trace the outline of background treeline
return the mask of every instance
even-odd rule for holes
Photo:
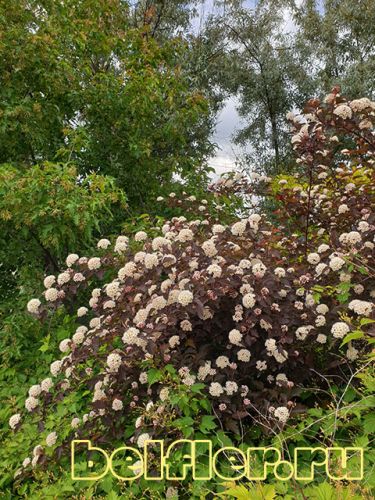
[[[40,341],[47,333],[24,313],[29,296],[39,295],[43,275],[56,272],[69,252],[89,251],[98,237],[129,230],[136,231],[151,218],[166,216],[155,205],[156,196],[183,189],[197,195],[208,184],[211,171],[207,163],[217,147],[211,140],[218,111],[228,97],[236,96],[244,126],[233,139],[246,148],[241,163],[244,169],[274,173],[292,169],[292,154],[285,116],[288,111],[301,108],[309,97],[324,95],[336,83],[349,98],[375,95],[375,0],[282,1],[270,0],[257,2],[255,9],[240,1],[218,1],[206,8],[211,14],[199,19],[202,2],[175,0],[44,0],[1,0],[0,5],[0,306],[1,393],[3,401],[13,397],[39,353]],[[294,20],[294,30],[286,30],[285,16]],[[48,347],[43,343],[43,356],[48,356]],[[15,361],[19,364],[16,376]]]

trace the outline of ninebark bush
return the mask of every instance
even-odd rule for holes
[[[78,304],[77,314],[82,325],[59,345],[63,355],[50,365],[51,376],[30,388],[24,417],[18,414],[11,417],[10,426],[22,433],[22,421],[30,413],[45,434],[44,422],[57,403],[84,386],[89,391],[90,401],[84,414],[71,413],[68,430],[49,432],[34,453],[31,466],[43,463],[46,446],[61,454],[75,435],[88,439],[99,432],[103,441],[112,442],[126,420],[139,418],[132,440],[143,446],[145,437],[160,438],[164,432],[157,419],[143,426],[142,415],[151,404],[162,413],[168,411],[168,386],[161,381],[161,372],[172,365],[186,386],[195,386],[209,398],[214,412],[230,430],[237,421],[256,415],[259,421],[282,427],[294,413],[304,410],[300,392],[314,384],[322,385],[328,375],[340,376],[355,365],[359,356],[367,352],[369,338],[374,336],[374,221],[375,103],[365,99],[348,102],[335,89],[324,102],[310,101],[301,117],[289,116],[294,130],[293,143],[301,173],[272,179],[256,177],[250,181],[238,176],[234,179],[223,179],[211,188],[210,202],[185,195],[178,199],[172,192],[168,199],[159,202],[186,208],[185,216],[175,217],[163,225],[158,235],[140,231],[131,236],[120,235],[115,241],[99,240],[97,256],[83,257],[73,254],[67,256],[67,268],[57,276],[46,276],[44,297],[30,300],[28,310],[43,322],[65,302],[73,299],[81,288],[89,288],[92,294],[88,304]],[[219,224],[220,214],[214,210],[228,191],[272,195],[278,202],[278,208],[273,215],[280,223],[268,222],[266,214],[255,212],[229,224]],[[99,278],[106,282],[102,287],[92,288]]]

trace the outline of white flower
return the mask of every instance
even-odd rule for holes
[[[327,341],[327,336],[323,334],[319,334],[316,339],[317,342],[321,344],[325,344]]]
[[[348,212],[350,210],[348,206],[345,204],[341,204],[338,208],[338,213],[341,214]]]
[[[59,373],[61,369],[62,365],[62,361],[61,360],[57,360],[53,362],[52,362],[50,366],[50,370],[52,375],[56,377]]]
[[[359,98],[361,99],[356,99],[351,101],[349,104],[351,108],[354,112],[360,112],[366,109],[367,108],[372,108],[372,102],[367,98]]]
[[[319,263],[320,261],[320,257],[318,253],[310,253],[307,258],[307,261],[311,264],[315,265]]]
[[[272,338],[265,340],[265,346],[267,350],[268,351],[273,352],[276,348],[276,340]]]
[[[368,223],[365,221],[360,221],[358,225],[358,228],[360,232],[366,232],[368,231],[370,227]]]
[[[281,278],[285,277],[286,273],[286,272],[283,268],[279,267],[277,267],[276,269],[275,267],[274,273],[277,277]]]
[[[11,429],[15,429],[18,424],[20,423],[21,419],[21,415],[19,414],[15,414],[11,416],[9,420],[9,425]]]
[[[317,313],[320,314],[325,315],[329,310],[328,306],[325,304],[319,304],[316,308]]]
[[[286,423],[289,417],[289,410],[285,407],[279,407],[275,409],[274,415],[280,422],[285,423]]]
[[[87,265],[89,270],[96,270],[100,268],[101,266],[101,259],[98,257],[93,257],[88,260]]]
[[[315,320],[315,324],[317,327],[321,327],[325,325],[326,323],[326,319],[324,315],[318,315]]]
[[[157,266],[158,264],[158,258],[157,254],[151,253],[153,254],[146,254],[144,258],[144,264],[146,268],[147,269],[151,269]]]
[[[139,231],[135,234],[134,239],[134,240],[138,242],[143,241],[147,239],[147,233],[143,231]]]
[[[148,316],[148,310],[146,309],[139,309],[133,320],[133,322],[137,325],[146,321]]]
[[[45,278],[43,283],[45,288],[47,289],[51,287],[55,283],[56,279],[54,275],[50,275]]]
[[[114,399],[112,405],[112,409],[115,411],[121,411],[123,408],[123,403],[122,401],[118,399]]]
[[[228,357],[224,356],[219,356],[216,360],[216,365],[220,368],[224,368],[228,366],[229,366],[230,363]]]
[[[54,386],[53,382],[51,378],[45,378],[40,384],[42,391],[47,392]]]
[[[167,304],[167,302],[163,296],[159,295],[158,296],[154,298],[151,304],[151,307],[157,311],[161,311]]]
[[[67,339],[62,340],[59,345],[59,350],[64,353],[69,351],[70,347],[71,341],[68,337]]]
[[[111,353],[107,358],[107,364],[111,372],[117,372],[122,363],[122,359],[120,355],[117,353]]]
[[[80,423],[80,419],[76,417],[72,419],[71,423],[71,427],[74,429],[78,428]]]
[[[296,333],[296,338],[299,340],[305,340],[310,331],[310,330],[314,328],[312,325],[308,325],[306,326],[302,326],[298,328],[297,329],[295,333]]]
[[[28,312],[32,313],[33,314],[37,314],[40,306],[41,304],[40,300],[36,298],[32,299],[28,302],[27,307]]]
[[[127,277],[133,277],[136,271],[137,271],[137,267],[135,263],[133,262],[129,262],[125,264],[125,266],[118,271],[118,278],[121,280],[123,280]]]
[[[76,254],[71,254],[67,256],[66,261],[67,266],[70,267],[79,259],[79,256]]]
[[[237,352],[237,356],[238,360],[243,362],[247,362],[250,360],[251,354],[249,350],[245,349],[242,349]]]
[[[347,243],[351,245],[354,245],[358,243],[362,240],[362,238],[359,232],[353,231],[352,231],[348,233],[346,239]]]
[[[225,390],[226,392],[229,396],[234,394],[234,393],[238,391],[238,386],[236,382],[232,381],[227,381],[225,385]]]
[[[75,273],[73,276],[73,281],[76,282],[80,282],[85,281],[85,278],[83,274],[81,273]]]
[[[350,330],[350,328],[346,323],[342,322],[337,322],[332,326],[331,331],[331,332],[335,338],[343,338]]]
[[[232,329],[229,333],[229,335],[228,335],[230,343],[236,345],[240,345],[240,344],[242,340],[242,335],[239,330],[235,329]]]
[[[107,284],[105,289],[107,296],[113,299],[117,298],[120,293],[120,285],[118,282],[114,281],[108,284]]]
[[[214,382],[210,383],[209,392],[213,397],[219,397],[222,393],[223,395],[224,390],[220,383]]]
[[[360,284],[358,284],[354,286],[354,292],[359,295],[363,293],[364,291],[364,286]]]
[[[79,344],[82,343],[85,337],[85,333],[87,332],[87,327],[83,326],[79,326],[81,327],[78,327],[75,333],[72,338],[72,339],[75,344]]]
[[[169,391],[168,387],[163,387],[165,388],[161,389],[159,396],[161,401],[166,401],[168,399],[169,395]]]
[[[34,447],[33,452],[33,456],[36,457],[40,456],[43,452],[43,447],[40,445],[38,445]]]
[[[33,397],[30,397],[26,399],[25,404],[25,408],[30,412],[34,409],[39,405],[39,400]]]
[[[344,120],[349,119],[352,117],[352,111],[350,107],[345,104],[341,104],[334,109],[333,113]]]
[[[184,290],[179,293],[177,300],[182,306],[186,306],[192,302],[193,300],[193,293],[187,290]]]
[[[180,231],[177,237],[177,240],[181,242],[186,242],[192,240],[194,236],[193,232],[189,229],[187,229],[185,228]]]
[[[258,360],[256,363],[256,369],[259,371],[263,371],[267,369],[267,365],[266,361],[262,361]]]
[[[259,223],[261,219],[261,215],[257,214],[251,214],[248,219],[251,227],[257,226]]]
[[[137,328],[131,327],[125,332],[122,338],[123,343],[129,345],[136,344],[138,339],[139,330]]]
[[[337,271],[341,269],[345,263],[345,262],[342,258],[338,257],[333,257],[330,261],[329,266],[333,271]]]
[[[89,323],[90,328],[93,329],[100,327],[101,321],[99,317],[94,317],[96,318],[91,319]]]
[[[359,128],[362,130],[365,129],[369,129],[373,128],[373,124],[372,124],[371,120],[367,119],[363,119],[359,124]]]
[[[245,308],[250,308],[254,307],[256,301],[255,300],[255,295],[251,293],[249,293],[243,296],[242,302]]]
[[[259,278],[263,277],[267,269],[265,265],[263,263],[259,262],[252,266],[252,272],[255,276]]]
[[[103,305],[103,309],[110,309],[115,307],[116,305],[115,301],[111,300],[106,300],[108,301],[105,301]]]
[[[106,249],[110,246],[111,242],[107,239],[100,239],[97,244],[97,248],[102,249]]]
[[[140,435],[137,440],[137,445],[140,449],[141,448],[145,447],[146,443],[146,441],[150,441],[151,439],[149,434],[148,433],[144,433]]]
[[[217,255],[217,250],[215,244],[213,240],[206,240],[202,245],[202,249],[206,256],[207,255],[208,257],[212,257],[216,255]]]
[[[45,297],[47,301],[53,302],[57,300],[58,296],[58,290],[55,288],[50,288],[45,291]]]
[[[176,346],[180,344],[180,339],[178,335],[173,335],[169,340],[169,344],[172,349],[176,347]]]
[[[356,299],[350,302],[348,306],[350,310],[352,310],[359,315],[365,316],[369,316],[371,313],[374,306],[374,304],[370,302],[363,301]]]
[[[207,269],[208,274],[212,275],[214,278],[218,278],[221,276],[222,272],[222,270],[220,266],[216,264],[211,264]]]
[[[318,253],[323,253],[330,249],[329,245],[325,244],[321,244],[318,248]]]
[[[120,235],[116,240],[115,246],[114,249],[116,253],[120,253],[124,252],[127,248],[129,239],[125,236]]]
[[[212,233],[215,234],[219,234],[224,232],[226,228],[225,227],[225,226],[218,224],[214,224],[212,228]]]
[[[81,317],[87,314],[88,310],[86,307],[80,307],[77,311],[77,316],[80,317]]]
[[[233,225],[231,228],[231,233],[234,235],[242,236],[246,229],[247,222],[246,220],[242,220],[234,224]]]
[[[69,272],[66,271],[58,275],[57,279],[57,283],[60,285],[66,284],[70,280],[70,276]]]
[[[183,320],[182,322],[181,320],[180,326],[183,331],[192,331],[192,326],[191,322],[187,320]]]
[[[171,486],[167,488],[166,493],[166,499],[178,499],[178,489],[174,487]]]
[[[55,432],[53,432],[49,434],[48,435],[46,438],[46,445],[49,447],[53,446],[56,443],[57,439],[57,433]]]
[[[171,248],[171,244],[170,241],[166,238],[162,237],[158,236],[160,237],[155,237],[152,242],[152,247],[153,251],[155,251],[162,250],[165,246],[170,252]]]

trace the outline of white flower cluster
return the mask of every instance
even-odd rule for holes
[[[350,310],[354,311],[357,314],[363,316],[369,316],[374,308],[374,304],[370,302],[369,302],[356,299],[350,302],[348,306]]]
[[[350,328],[346,323],[342,322],[337,322],[332,326],[331,331],[332,335],[333,333],[333,337],[341,339],[342,338],[349,333],[350,329]]]
[[[27,305],[27,309],[30,313],[35,314],[37,314],[39,310],[41,303],[39,299],[34,298],[29,301]]]
[[[46,438],[46,444],[48,447],[52,447],[57,441],[57,433],[55,432],[51,432],[53,433],[48,434]]]
[[[122,364],[122,360],[121,356],[117,353],[111,353],[107,358],[107,364],[110,372],[117,372],[121,365]]]
[[[274,414],[274,415],[281,423],[285,424],[289,418],[289,410],[285,407],[282,406],[275,409]]]

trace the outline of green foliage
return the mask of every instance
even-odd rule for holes
[[[155,38],[148,36],[150,26],[133,28],[127,4],[118,0],[109,2],[86,0],[82,2],[48,2],[41,5],[38,1],[9,3],[0,9],[0,27],[2,34],[0,48],[1,69],[0,86],[0,163],[21,163],[27,166],[46,161],[74,161],[80,174],[95,172],[116,177],[118,185],[124,189],[132,207],[151,207],[150,202],[164,186],[170,184],[176,174],[195,183],[205,181],[204,161],[213,149],[208,139],[212,123],[208,100],[182,68],[183,53],[190,50],[186,41],[173,38],[159,45]]]
[[[19,260],[20,254],[24,258],[25,251],[35,254],[38,249],[46,258],[49,265],[56,271],[57,264],[71,249],[89,245],[94,233],[100,234],[102,224],[112,216],[112,208],[117,204],[125,205],[125,198],[122,192],[116,187],[114,179],[96,174],[92,174],[82,178],[77,176],[76,167],[49,162],[26,169],[13,167],[9,165],[1,165],[0,170],[0,219],[4,242],[11,243],[11,247],[1,249]]]
[[[340,84],[344,94],[351,98],[356,98],[360,96],[374,97],[375,87],[373,75],[375,64],[375,54],[373,48],[375,44],[375,4],[374,0],[362,0],[354,2],[350,0],[331,1],[327,0],[320,2],[309,0],[295,8],[295,16],[299,28],[296,38],[297,52],[302,50],[307,54],[306,65],[313,67],[315,84],[319,93],[328,92],[335,85]],[[314,59],[319,62],[319,66],[313,63]]]

